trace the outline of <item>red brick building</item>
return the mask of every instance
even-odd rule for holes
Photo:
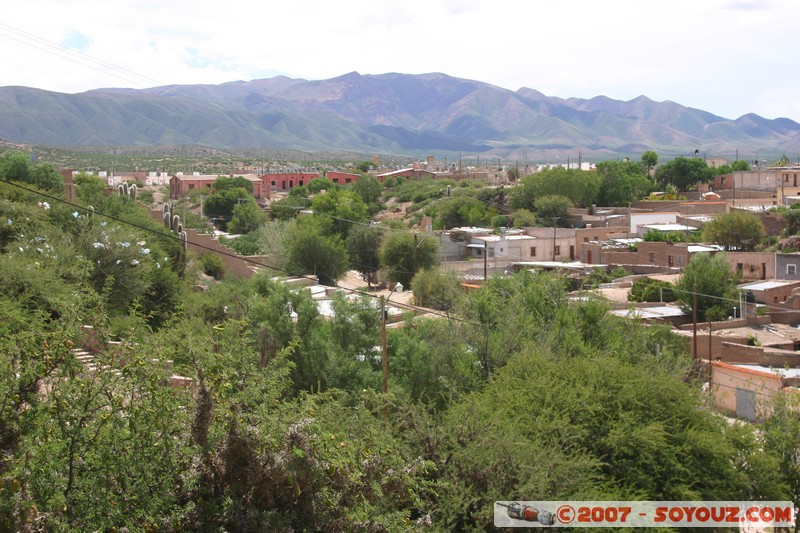
[[[360,175],[355,173],[349,173],[334,171],[327,171],[326,174],[326,178],[335,184],[340,185],[347,185],[356,183],[360,180]]]
[[[192,191],[201,191],[206,190],[210,191],[215,181],[222,176],[216,175],[199,175],[201,174],[186,175],[178,173],[171,178],[169,183],[170,199],[178,199],[187,195]],[[253,196],[256,198],[262,198],[262,180],[257,176],[250,173],[245,175],[231,175],[230,178],[241,177],[251,182],[253,186]]]
[[[264,174],[261,178],[265,189],[271,191],[280,191],[284,192],[296,187],[307,185],[313,179],[321,177],[320,173],[289,172],[291,173],[274,173]]]

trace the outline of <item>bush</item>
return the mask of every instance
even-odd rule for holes
[[[225,269],[224,263],[221,257],[214,253],[207,253],[202,255],[199,259],[204,273],[218,280],[222,279]]]
[[[673,284],[665,281],[657,280],[648,277],[644,277],[635,281],[628,296],[628,301],[643,302],[672,302],[676,300]]]

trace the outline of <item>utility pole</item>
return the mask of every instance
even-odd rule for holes
[[[696,365],[697,357],[697,284],[694,284],[693,287],[693,359]]]
[[[488,241],[484,241],[484,282],[486,281],[487,277],[488,255]]]
[[[388,357],[387,348],[386,325],[386,299],[382,294],[380,299],[381,309],[381,339],[382,359],[383,381],[383,389],[384,395],[388,395]],[[384,421],[388,420],[388,413],[387,398],[384,396],[384,409],[383,411]]]
[[[556,247],[557,231],[557,227],[556,223],[557,219],[553,218],[553,231],[554,229],[553,238],[553,260],[555,263],[556,259]]]
[[[418,268],[418,242],[417,244],[418,237],[417,233],[414,233],[414,237],[413,260],[413,274],[416,275]]]

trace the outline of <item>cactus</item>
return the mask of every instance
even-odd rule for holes
[[[181,235],[181,233],[185,233],[184,230],[182,223],[178,223],[176,230],[177,235]]]
[[[124,195],[124,191],[123,186],[121,183],[118,187],[118,194],[119,196],[123,196]]]
[[[163,215],[163,221],[164,225],[167,229],[171,229],[170,225],[171,223],[171,217],[169,211],[165,211]]]
[[[129,187],[127,182],[123,182],[122,186],[123,192],[123,196],[128,196]]]
[[[174,215],[172,219],[171,229],[176,232],[177,232],[177,228],[180,222],[180,218],[178,215]]]
[[[137,190],[137,186],[133,183],[129,188],[129,194],[131,201],[134,201],[136,197]]]
[[[168,203],[164,203],[162,207],[163,209],[163,213],[166,215],[170,214],[170,206]]]

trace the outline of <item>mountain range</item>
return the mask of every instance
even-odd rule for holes
[[[699,149],[704,155],[730,157],[734,154],[797,154],[800,150],[800,124],[785,118],[770,120],[751,113],[733,120],[669,101],[657,102],[643,96],[625,102],[601,96],[589,99],[549,97],[533,89],[508,90],[487,83],[456,78],[438,73],[416,75],[400,74],[362,75],[355,72],[334,78],[314,81],[284,77],[210,85],[173,85],[144,89],[98,89],[75,95],[17,86],[0,87],[0,138],[11,142],[60,146],[129,146],[198,145],[222,148],[260,149],[289,148],[310,151],[344,150],[369,154],[375,153],[398,154],[462,153],[484,157],[544,159],[581,152],[587,158],[607,158],[639,154],[650,149],[666,155],[688,155]]]

